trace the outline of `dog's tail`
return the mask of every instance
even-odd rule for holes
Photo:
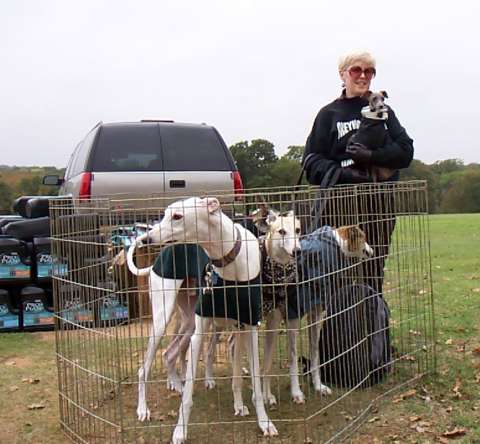
[[[133,258],[134,252],[137,246],[143,245],[143,240],[148,237],[148,232],[138,237],[135,241],[129,248],[127,254],[127,264],[129,269],[131,273],[137,276],[145,276],[149,274],[152,268],[152,267],[141,268],[137,268],[134,262]]]

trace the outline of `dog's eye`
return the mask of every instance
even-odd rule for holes
[[[298,229],[295,229],[295,232],[298,236],[301,232],[301,229],[300,228],[296,228]]]
[[[280,229],[279,231],[278,229],[278,233],[282,236],[285,236],[287,234],[285,230],[284,229]]]
[[[181,220],[183,217],[183,215],[178,213],[175,213],[172,217],[173,220]]]

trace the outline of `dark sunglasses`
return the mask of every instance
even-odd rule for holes
[[[376,69],[372,67],[367,68],[364,70],[359,66],[354,66],[350,68],[349,67],[348,71],[351,76],[356,79],[357,79],[361,76],[362,72],[367,80],[371,80],[376,74]]]

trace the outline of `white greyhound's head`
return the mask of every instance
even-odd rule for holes
[[[363,259],[373,257],[374,253],[373,250],[366,241],[366,236],[363,230],[357,225],[351,225],[349,226],[344,226],[340,227],[335,230],[337,241],[342,252],[345,256]]]
[[[148,238],[148,242],[160,245],[175,243],[196,243],[209,242],[212,237],[215,238],[216,232],[221,226],[220,219],[222,215],[219,200],[213,197],[200,198],[198,197],[194,197],[183,200],[179,200],[166,207],[164,216],[160,223],[156,224],[149,232],[136,239],[142,241]]]
[[[294,259],[296,255],[300,252],[300,245],[299,238],[301,234],[301,228],[300,220],[295,216],[293,210],[285,214],[282,214],[268,207],[267,203],[262,203],[252,214],[253,221],[259,231],[265,233],[265,248],[267,253],[270,258],[279,263],[285,265]]]

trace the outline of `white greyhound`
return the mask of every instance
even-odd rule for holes
[[[299,240],[301,231],[299,219],[294,216],[293,211],[283,215],[269,208],[264,204],[253,214],[254,222],[260,231],[266,233],[263,243],[263,260],[262,273],[264,314],[266,315],[266,330],[263,375],[263,392],[264,398],[271,406],[276,404],[276,399],[271,390],[271,370],[276,341],[280,324],[286,319],[289,353],[289,366],[291,395],[294,402],[300,404],[305,403],[305,397],[300,387],[299,378],[297,344],[301,316],[295,308],[290,309],[291,303],[296,301],[296,291],[290,292],[290,301],[287,295],[287,286],[296,283],[298,278],[295,258],[301,255],[301,244]],[[312,379],[315,391],[322,395],[331,395],[331,389],[321,383],[319,365],[319,336],[324,314],[318,305],[312,304],[307,313],[310,358]],[[332,231],[332,235],[344,255],[348,257],[366,258],[372,255],[373,251],[365,240],[365,234],[356,226],[347,226]]]
[[[218,198],[190,198],[171,204],[165,211],[165,215],[161,222],[145,235],[140,237],[129,249],[127,256],[129,267],[133,265],[133,250],[148,237],[150,241],[162,245],[174,243],[195,243],[201,246],[212,261],[214,270],[223,281],[247,283],[258,277],[260,272],[260,254],[258,241],[253,234],[240,225],[235,223],[221,211]],[[243,404],[240,356],[243,345],[247,346],[253,389],[253,401],[256,410],[258,424],[265,436],[276,436],[278,432],[266,413],[261,389],[258,344],[258,333],[256,325],[244,324],[244,329],[235,333],[236,341],[232,384],[234,399],[234,410],[236,415],[248,415],[248,408]],[[178,291],[181,283],[173,288],[165,288],[163,278],[155,274],[149,266],[150,290],[152,301],[153,327],[154,333],[150,339],[144,365],[139,371],[139,401],[137,411],[139,419],[143,420],[149,417],[145,396],[145,371],[153,361],[156,349],[174,310]],[[187,437],[188,425],[193,399],[193,385],[204,334],[208,332],[215,319],[215,323],[238,324],[236,321],[227,319],[223,316],[219,319],[195,314],[195,332],[191,338],[189,350],[187,356],[188,364],[178,422],[173,434],[172,443],[177,444],[184,443]]]

